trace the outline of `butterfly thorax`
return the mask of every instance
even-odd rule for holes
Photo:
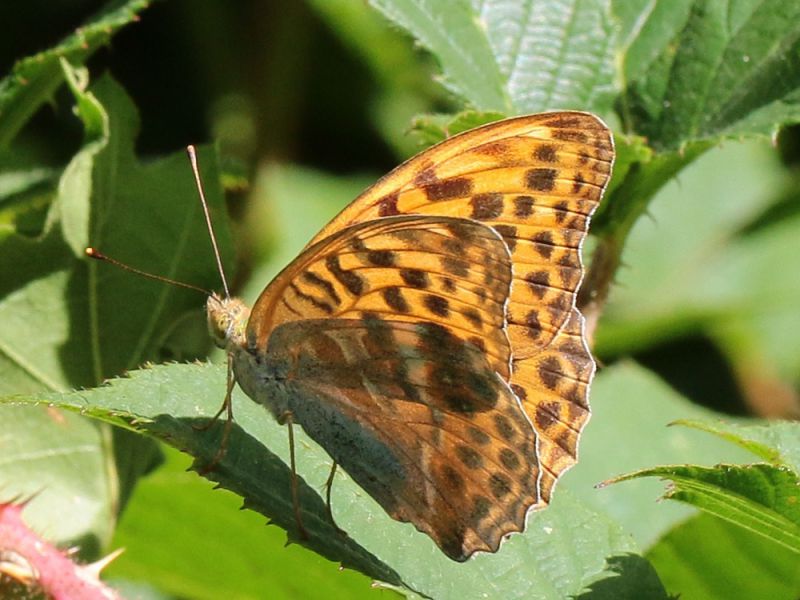
[[[285,397],[281,392],[287,366],[281,357],[269,358],[265,348],[260,349],[247,341],[247,327],[250,316],[250,310],[239,298],[222,298],[214,294],[208,298],[206,307],[209,330],[217,346],[226,350],[232,358],[233,373],[236,381],[245,393],[256,402],[265,406],[280,423],[284,420],[288,410]]]

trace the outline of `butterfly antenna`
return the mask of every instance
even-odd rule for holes
[[[213,294],[209,290],[183,282],[175,280],[162,276],[149,273],[128,265],[106,255],[91,247],[87,247],[84,252],[87,256],[96,260],[107,262],[122,269],[144,277],[149,279],[200,292],[207,296]]]
[[[192,145],[187,146],[187,152],[191,165],[202,206],[208,230],[210,237],[217,266],[222,282],[226,298],[230,298],[229,288],[223,267],[216,237],[214,231],[208,206],[205,196],[199,171],[195,147]]]

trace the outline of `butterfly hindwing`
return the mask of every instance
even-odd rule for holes
[[[267,357],[285,376],[283,388],[292,417],[394,518],[410,522],[429,535],[453,560],[464,560],[477,550],[496,551],[504,534],[524,529],[527,509],[538,501],[539,474],[535,432],[507,383],[492,369],[483,352],[437,323],[398,321],[375,316],[367,319],[330,319],[295,321],[279,326],[271,336]]]

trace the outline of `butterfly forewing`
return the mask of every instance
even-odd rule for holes
[[[577,112],[557,112],[513,118],[493,123],[451,138],[408,160],[361,195],[314,238],[320,240],[351,224],[399,214],[449,215],[473,219],[493,228],[505,239],[513,263],[513,285],[507,309],[508,331],[512,357],[512,373],[508,380],[540,434],[546,483],[542,500],[547,503],[555,479],[575,462],[578,436],[588,417],[588,388],[595,366],[584,340],[582,316],[575,310],[576,293],[583,274],[580,250],[592,216],[610,176],[614,155],[613,141],[607,127],[594,115]]]
[[[509,377],[510,351],[506,329],[505,305],[510,292],[511,272],[509,252],[504,242],[493,229],[471,221],[444,217],[412,216],[386,218],[351,226],[309,248],[270,284],[255,304],[250,321],[249,334],[256,348],[264,348],[272,331],[280,323],[311,318],[357,319],[372,315],[385,316],[398,321],[438,323],[447,327],[457,336],[485,352],[490,365],[505,378]]]

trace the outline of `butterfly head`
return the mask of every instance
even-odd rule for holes
[[[251,311],[239,298],[221,297],[213,293],[207,300],[206,307],[209,331],[216,345],[221,348],[228,349],[239,347],[244,347],[247,322]]]

